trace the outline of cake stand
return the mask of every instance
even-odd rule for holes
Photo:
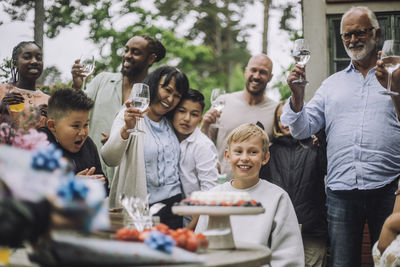
[[[208,226],[206,231],[210,249],[232,249],[236,248],[233,238],[232,229],[230,221],[230,215],[251,215],[264,213],[264,207],[247,207],[241,206],[237,207],[231,206],[172,206],[172,212],[179,215],[208,215],[209,217]]]

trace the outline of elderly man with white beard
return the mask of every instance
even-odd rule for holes
[[[397,118],[396,111],[390,97],[379,93],[383,88],[375,73],[378,58],[375,46],[381,36],[381,30],[373,12],[365,7],[353,7],[343,15],[341,23],[341,38],[351,61],[347,68],[332,75],[325,80],[307,105],[304,105],[304,84],[291,83],[305,73],[303,68],[297,64],[286,79],[292,91],[290,99],[284,107],[281,122],[285,125],[289,125],[291,133],[296,139],[304,139],[324,128],[327,136],[327,151],[328,165],[326,186],[328,215],[328,228],[330,237],[331,257],[331,266],[360,266],[362,233],[364,224],[367,220],[373,245],[378,238],[383,224],[393,208],[400,170],[400,124]],[[379,70],[377,76],[382,76]],[[398,99],[392,98],[398,104]]]

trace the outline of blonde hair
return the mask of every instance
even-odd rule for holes
[[[279,108],[283,107],[287,100],[284,100],[280,102],[276,108],[274,114],[273,134],[274,139],[279,137],[284,135],[283,134],[280,129],[279,124],[280,117],[279,119],[278,116],[278,112]]]
[[[245,123],[247,124],[243,124],[236,128],[229,134],[227,143],[228,145],[228,151],[229,149],[231,144],[234,143],[238,143],[246,141],[251,138],[254,137],[260,137],[262,141],[262,145],[263,153],[266,155],[269,151],[269,139],[267,133],[258,126],[252,123]]]

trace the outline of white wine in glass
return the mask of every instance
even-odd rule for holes
[[[309,61],[311,54],[311,52],[308,46],[308,45],[304,39],[296,39],[294,45],[293,54],[294,60],[295,58],[296,63],[304,67],[307,62]],[[303,83],[308,84],[308,81],[304,80],[302,76],[297,80],[293,80],[292,83]]]
[[[221,112],[225,105],[225,100],[220,97],[221,95],[225,94],[225,90],[218,88],[216,88],[212,90],[211,95],[211,107]],[[217,120],[215,124],[215,127],[219,128],[220,126],[218,119]]]
[[[85,88],[86,81],[87,77],[93,73],[95,68],[95,60],[93,55],[85,55],[87,56],[82,56],[80,60],[80,64],[83,66],[82,69],[82,74],[84,75],[83,82],[83,88]]]
[[[396,69],[400,67],[400,41],[398,40],[386,40],[384,43],[381,54],[381,58],[388,73],[388,79],[387,90],[379,91],[379,93],[386,95],[391,95],[396,96],[400,94],[391,90],[392,74]]]
[[[133,103],[131,105],[135,108],[140,110],[142,112],[148,108],[150,101],[150,94],[149,87],[147,84],[141,83],[135,83],[133,86],[129,100]],[[127,132],[132,133],[144,133],[144,131],[137,129],[137,122],[136,125],[133,129],[128,129]]]

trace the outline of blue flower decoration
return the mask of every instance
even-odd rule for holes
[[[60,160],[62,156],[62,152],[61,150],[56,148],[55,144],[51,144],[47,146],[40,149],[33,154],[32,159],[31,166],[33,169],[40,170],[52,171],[56,169],[61,167],[61,163]]]
[[[172,247],[176,244],[172,237],[168,235],[162,234],[161,232],[157,231],[151,231],[149,237],[145,240],[145,244],[149,246],[151,248],[157,250],[163,251],[169,254],[173,253],[172,252]]]
[[[88,188],[82,181],[78,180],[75,179],[73,173],[70,173],[68,178],[62,181],[60,187],[57,192],[58,196],[59,196],[64,200],[62,201],[69,202],[75,200],[82,199],[82,200],[86,199],[87,194],[89,189]]]

